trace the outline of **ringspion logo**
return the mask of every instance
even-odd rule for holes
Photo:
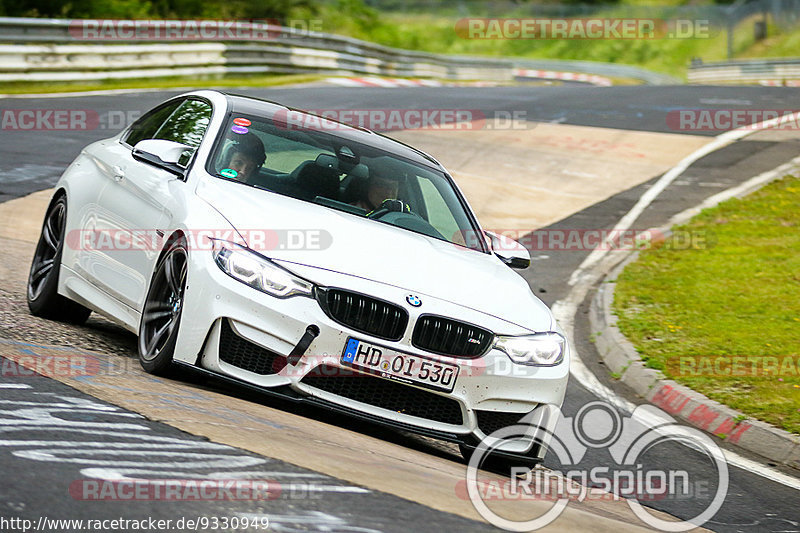
[[[721,449],[703,431],[678,424],[666,413],[651,405],[640,405],[628,416],[624,418],[614,406],[598,400],[585,405],[572,417],[567,417],[555,405],[542,406],[547,412],[539,417],[540,424],[533,421],[536,411],[522,418],[517,425],[501,428],[483,439],[469,459],[465,480],[456,484],[455,491],[458,496],[469,499],[480,515],[492,525],[510,531],[531,531],[553,524],[571,501],[585,501],[595,499],[623,500],[644,524],[661,531],[679,532],[692,530],[710,520],[722,506],[727,495],[729,480],[727,463]],[[498,482],[479,478],[480,467],[493,451],[526,443],[530,448],[537,443],[547,447],[549,462],[557,465],[545,471],[521,467],[511,467],[511,479]],[[662,446],[682,445],[699,453],[700,459],[713,465],[711,469],[688,469],[678,464],[653,469],[649,457],[658,457]],[[504,517],[486,503],[494,500],[527,500],[549,502],[543,513],[526,520]],[[691,517],[683,520],[665,520],[641,504],[653,500],[692,501]],[[578,466],[589,449],[606,450],[610,460],[587,468]]]

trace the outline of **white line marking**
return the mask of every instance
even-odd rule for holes
[[[800,480],[770,467],[766,467],[759,463],[730,451],[723,449],[723,453],[728,463],[758,475],[774,482],[782,484],[796,490],[800,490]]]
[[[572,176],[584,178],[595,179],[600,178],[597,174],[579,171],[575,171],[567,169],[563,170],[562,169],[562,173]]]
[[[366,494],[371,492],[369,490],[359,487],[353,486],[331,485],[316,485],[312,484],[281,484],[280,486],[282,490],[300,492],[323,492],[346,493]]]
[[[152,468],[230,468],[246,467],[264,463],[262,458],[243,455],[235,455],[179,451],[125,450],[101,450],[63,449],[37,449],[35,450],[16,450],[12,452],[13,456],[39,461],[47,462],[94,465],[102,467],[140,467],[145,466]],[[115,459],[114,457],[136,458],[141,457],[138,461]],[[109,456],[113,459],[103,460],[97,459],[99,455]],[[164,457],[165,461],[155,461],[152,457]],[[168,460],[173,457],[177,460]],[[88,456],[83,459],[82,455]]]
[[[671,227],[675,225],[682,224],[686,222],[698,214],[703,210],[715,206],[724,201],[736,197],[741,197],[759,188],[765,184],[788,174],[797,169],[800,164],[800,155],[789,162],[782,165],[774,169],[758,175],[738,185],[720,192],[708,198],[698,205],[687,209],[673,216],[669,221],[667,225]]]
[[[112,449],[135,450],[145,450],[149,449],[162,450],[167,446],[171,449],[218,449],[223,447],[223,445],[193,441],[164,442],[122,442],[76,441],[31,440],[0,440],[0,447],[13,447],[17,446],[24,447],[44,446],[74,448],[78,449],[83,448],[103,448],[103,451],[98,453],[110,453],[105,450]],[[108,433],[116,436],[129,437],[124,434]],[[88,449],[78,453],[89,453]]]
[[[279,478],[322,480],[331,479],[320,473],[307,473],[272,471],[224,471],[205,473],[179,471],[159,470],[156,474],[162,477],[178,477],[187,479],[234,480],[240,481],[272,479]],[[125,480],[140,479],[140,477],[130,477],[134,475],[148,475],[153,473],[152,469],[144,468],[107,469],[103,468],[85,468],[80,472],[87,477],[98,478],[109,480]]]
[[[715,105],[727,104],[730,105],[752,105],[752,101],[744,99],[732,99],[710,98],[701,98],[698,102],[702,104]]]
[[[643,194],[634,206],[617,224],[609,234],[618,235],[623,231],[629,229],[634,222],[659,194],[663,191],[692,164],[701,158],[740,139],[757,132],[780,124],[782,120],[789,120],[786,115],[726,132],[714,138],[714,140],[686,157],[666,173],[649,189]],[[569,285],[575,285],[586,272],[600,262],[605,255],[610,243],[606,241],[588,255],[578,268],[572,274],[569,281]],[[794,122],[800,117],[800,111],[789,116]]]
[[[0,389],[29,389],[32,387],[31,386],[27,384],[15,383],[0,383]]]
[[[574,318],[578,307],[594,284],[600,281],[613,264],[625,258],[626,250],[611,250],[609,246],[600,245],[592,252],[571,275],[569,283],[573,287],[565,298],[554,303],[552,307],[553,314],[565,332],[572,347],[570,373],[581,385],[601,399],[628,413],[632,412],[636,405],[618,396],[610,389],[601,383],[583,362],[575,348],[574,337]],[[628,213],[623,217],[609,234],[613,235],[628,228],[660,193],[693,163],[702,157],[739,139],[779,124],[783,116],[753,125],[747,126],[721,134],[711,142],[688,156],[667,172],[645,193]],[[786,173],[800,163],[800,156],[788,163],[754,177],[739,185],[710,197],[700,204],[675,215],[669,220],[669,226],[684,222],[704,209],[715,205],[727,199],[745,194]],[[772,481],[800,491],[800,480],[728,450],[723,450],[728,463]],[[800,118],[800,111],[789,116],[793,120]]]

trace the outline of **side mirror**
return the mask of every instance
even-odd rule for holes
[[[511,268],[520,269],[524,269],[529,267],[531,262],[530,254],[526,248],[516,241],[508,237],[488,231],[483,231],[490,240],[492,250],[501,260]]]
[[[172,141],[159,139],[146,139],[137,143],[133,149],[132,155],[135,159],[155,166],[179,176],[183,176],[194,149],[192,147]]]

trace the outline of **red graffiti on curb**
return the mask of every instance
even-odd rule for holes
[[[732,443],[738,443],[744,433],[753,426],[734,418],[726,416],[714,429],[710,429],[721,414],[713,409],[704,405],[698,405],[686,417],[689,422],[699,428],[721,437]],[[667,412],[674,415],[681,413],[687,407],[690,397],[669,385],[664,385],[653,395],[650,402]]]

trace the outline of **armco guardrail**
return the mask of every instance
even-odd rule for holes
[[[670,85],[683,84],[681,80],[668,75],[646,70],[630,65],[593,62],[589,61],[536,60],[515,60],[514,63],[517,68],[574,72],[588,74],[597,74],[609,77],[637,79],[647,84],[656,85]]]
[[[505,81],[513,79],[515,68],[567,71],[637,79],[650,84],[678,83],[678,80],[629,66],[576,61],[514,61],[509,59],[450,56],[395,49],[342,36],[313,32],[305,32],[278,26],[268,26],[266,39],[235,39],[191,42],[153,38],[125,38],[126,32],[93,32],[87,37],[80,35],[86,21],[0,17],[0,76],[3,81],[70,81],[154,77],[215,75],[233,73],[321,73],[335,75],[362,74],[407,77],[427,77],[456,80],[477,79]],[[185,21],[150,21],[154,26]]]
[[[702,84],[739,84],[746,83],[780,85],[785,83],[794,85],[800,78],[800,58],[787,59],[745,60],[711,63],[692,64],[689,69],[688,77],[689,83]]]

